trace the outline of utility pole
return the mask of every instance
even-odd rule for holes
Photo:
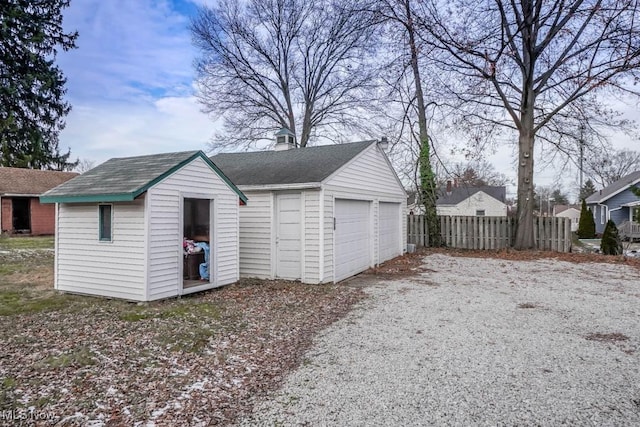
[[[580,126],[580,131],[579,150],[580,154],[579,161],[579,195],[582,191],[583,187],[583,171],[584,149],[584,136],[583,134],[584,130],[584,126],[582,123]]]

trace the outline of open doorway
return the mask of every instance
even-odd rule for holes
[[[12,198],[12,219],[13,233],[20,234],[29,234],[31,231],[30,198]]]
[[[212,242],[212,201],[209,199],[191,198],[185,198],[183,205],[183,246],[184,252],[183,275],[183,289],[199,287],[213,282],[213,269],[211,268],[213,256],[211,248],[213,247]]]

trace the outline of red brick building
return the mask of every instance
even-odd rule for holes
[[[1,233],[40,235],[53,235],[55,230],[55,204],[40,204],[39,195],[75,177],[77,173],[16,168],[0,167],[0,229]]]

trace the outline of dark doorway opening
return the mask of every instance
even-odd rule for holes
[[[183,289],[192,288],[197,287],[212,281],[212,275],[209,270],[211,247],[210,248],[212,218],[211,213],[211,199],[184,198],[183,225],[183,242],[184,254],[183,277]]]
[[[13,232],[18,233],[29,234],[31,230],[30,215],[30,198],[12,198],[12,216]]]

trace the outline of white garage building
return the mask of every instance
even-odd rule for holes
[[[220,154],[211,158],[249,199],[249,204],[240,208],[240,275],[244,277],[295,279],[310,284],[340,281],[403,253],[406,246],[406,194],[403,187],[380,144],[374,141],[367,141],[336,145],[293,149],[286,136],[283,142],[276,144],[276,150],[265,152]]]

